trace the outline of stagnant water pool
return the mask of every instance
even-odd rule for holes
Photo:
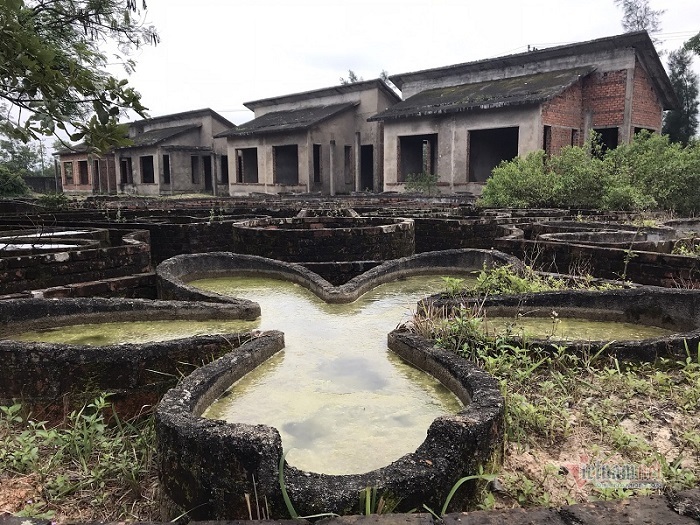
[[[438,276],[420,276],[381,285],[351,304],[327,304],[306,289],[292,283],[263,278],[233,277],[198,280],[187,284],[211,291],[257,301],[262,307],[260,329],[279,329],[285,333],[285,350],[236,382],[227,393],[204,413],[205,417],[226,420],[230,422],[271,425],[279,430],[291,464],[304,470],[329,474],[359,473],[382,467],[416,449],[425,438],[427,429],[436,417],[457,412],[463,407],[455,396],[431,376],[408,365],[387,349],[387,334],[410,315],[418,299],[445,289],[444,281]]]
[[[229,334],[254,329],[259,326],[259,320],[252,321],[236,320],[152,320],[150,321],[129,321],[105,323],[68,325],[14,334],[7,337],[17,341],[55,343],[98,346],[132,343],[137,344],[162,341],[208,334]]]

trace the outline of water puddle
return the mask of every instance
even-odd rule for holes
[[[304,288],[289,282],[249,277],[235,277],[198,280],[187,284],[204,289],[256,301],[262,308],[261,330],[278,329],[285,333],[285,350],[245,376],[205,413],[206,417],[242,423],[271,425],[279,430],[291,464],[304,470],[329,474],[360,473],[382,467],[416,449],[425,438],[427,428],[437,416],[459,412],[462,406],[455,396],[432,377],[412,367],[388,350],[386,343],[387,334],[401,322],[408,319],[418,299],[445,289],[443,279],[435,276],[420,276],[381,285],[351,304],[327,304]]]
[[[141,344],[209,334],[225,334],[252,330],[258,327],[260,321],[226,320],[205,320],[201,321],[181,320],[154,320],[150,321],[119,322],[91,324],[80,324],[55,327],[34,331],[28,331],[6,337],[18,341],[100,346],[125,343]]]
[[[614,341],[639,340],[666,336],[675,333],[674,331],[648,325],[607,321],[595,321],[583,319],[553,316],[549,317],[533,317],[522,316],[518,317],[487,317],[483,325],[489,335],[501,335],[507,332],[519,337],[569,341],[577,340],[588,341]]]

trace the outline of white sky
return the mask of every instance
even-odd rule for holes
[[[527,51],[528,44],[539,48],[621,34],[621,9],[611,0],[249,0],[147,0],[149,10],[145,19],[157,27],[161,40],[159,46],[140,49],[132,57],[137,63],[136,71],[128,80],[141,94],[151,116],[209,107],[237,124],[250,120],[253,115],[241,105],[248,101],[336,85],[350,68],[366,80],[377,77],[384,68],[390,75]],[[700,31],[700,2],[696,0],[651,0],[651,8],[667,10],[661,17],[660,49],[667,51],[678,49],[686,39]],[[124,78],[124,70],[115,68],[112,73]],[[695,58],[695,70],[700,72],[700,58]]]

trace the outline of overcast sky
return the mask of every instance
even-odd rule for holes
[[[148,0],[146,20],[157,28],[161,38],[160,45],[141,49],[133,55],[138,67],[128,80],[141,94],[151,116],[210,107],[236,124],[250,120],[253,115],[241,105],[248,101],[336,85],[350,68],[366,80],[377,77],[382,70],[395,74],[527,51],[528,45],[540,48],[593,39],[622,33],[620,9],[610,0],[332,0]],[[661,19],[660,48],[665,51],[674,50],[700,30],[700,0],[650,0],[653,8],[666,10]],[[124,70],[114,68],[113,73],[124,78]],[[695,58],[695,70],[700,71],[700,59]]]

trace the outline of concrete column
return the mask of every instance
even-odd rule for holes
[[[330,140],[330,164],[329,183],[329,187],[330,195],[333,196],[335,195],[335,175],[336,155],[335,148],[336,144],[335,140]]]
[[[354,154],[354,167],[355,189],[356,192],[362,192],[361,183],[361,135],[360,131],[355,133]]]
[[[628,144],[631,140],[633,134],[632,127],[632,108],[634,84],[634,68],[627,69],[626,81],[625,104],[622,129],[620,131],[621,144]]]
[[[211,164],[212,188],[212,192],[213,196],[217,196],[218,192],[217,184],[218,180],[218,165],[216,161],[217,157],[215,153],[210,154]]]
[[[119,190],[122,178],[121,171],[121,159],[119,155],[115,153],[115,182],[116,184],[115,193],[120,193]]]

